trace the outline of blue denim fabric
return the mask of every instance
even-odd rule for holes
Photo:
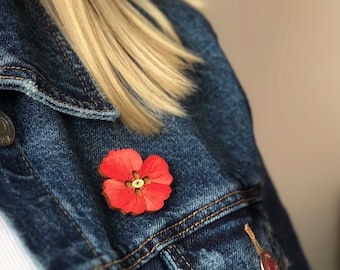
[[[34,0],[0,0],[0,110],[10,117],[16,128],[16,142],[8,148],[0,148],[0,207],[12,221],[25,240],[27,246],[46,269],[260,269],[260,262],[253,245],[243,228],[245,223],[249,223],[261,245],[273,254],[282,269],[309,269],[289,221],[265,170],[254,140],[250,113],[246,98],[230,65],[219,48],[215,35],[203,16],[180,1],[155,1],[173,23],[184,45],[204,59],[206,63],[196,66],[191,75],[198,86],[197,92],[183,103],[191,117],[183,118],[169,116],[165,118],[165,127],[159,136],[145,137],[128,130],[120,123],[118,110],[107,102],[102,93],[54,25]],[[98,165],[111,149],[134,148],[145,158],[152,154],[161,155],[168,163],[173,179],[171,196],[160,211],[135,217],[122,215],[109,209],[101,193],[103,180],[97,172]]]

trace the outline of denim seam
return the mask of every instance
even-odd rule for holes
[[[172,245],[172,248],[175,249],[175,250],[187,266],[188,266],[189,270],[194,270],[191,265],[188,261],[184,256],[180,250],[174,245]]]
[[[40,80],[44,82],[44,83],[48,85],[48,87],[56,91],[62,96],[64,96],[74,101],[84,104],[92,104],[89,102],[83,102],[68,95],[62,92],[57,88],[51,84],[41,75],[37,73],[32,70],[23,67],[17,66],[1,66],[0,68],[7,69],[15,70],[19,70],[25,72],[27,72],[37,77],[39,81]],[[22,81],[27,79],[19,76],[16,76],[0,75],[0,78],[3,79],[15,79],[20,80]],[[65,102],[55,98],[44,90],[39,87],[37,87],[39,90],[48,96],[57,101],[59,101],[65,104],[67,104]]]
[[[177,259],[172,252],[172,247],[174,245],[169,246],[167,249],[168,253],[177,267],[180,268],[180,266],[177,260]]]
[[[246,190],[237,190],[227,194],[216,200],[196,210],[192,213],[180,221],[158,232],[151,236],[135,250],[121,259],[119,259],[113,262],[115,264],[122,262],[126,260],[140,250],[154,238],[159,235],[175,227],[180,225],[201,212],[206,209],[236,194],[241,194],[249,192],[251,192],[257,189],[257,187],[256,187]]]
[[[254,187],[247,190],[239,190],[229,193],[222,197],[195,211],[180,221],[158,232],[151,236],[136,249],[132,252],[121,259],[116,260],[109,263],[103,264],[94,268],[97,269],[101,267],[108,268],[113,265],[124,262],[125,261],[140,250],[155,237],[169,230],[174,227],[178,226],[199,213],[200,212],[214,205],[231,196],[236,194],[249,193],[257,189],[259,187]],[[152,249],[147,253],[143,256],[137,260],[132,265],[127,268],[123,268],[127,270],[132,269],[137,265],[143,260],[152,254],[159,246],[164,244],[169,241],[173,240],[180,237],[184,234],[188,232],[201,224],[216,216],[222,212],[234,207],[242,203],[248,203],[254,200],[254,201],[260,197],[260,195],[252,197],[244,199],[244,198],[239,200],[224,207],[223,207],[195,223],[181,232],[174,235],[154,245]]]
[[[25,72],[27,72],[35,76],[46,84],[52,89],[56,91],[62,96],[64,96],[74,101],[84,104],[92,104],[89,102],[83,102],[68,95],[60,91],[59,90],[58,88],[54,86],[50,83],[40,74],[30,69],[18,66],[1,66],[1,68],[6,69],[19,70]],[[42,90],[42,92],[55,100],[59,101],[65,104],[67,103],[55,98],[50,94],[38,87],[41,92]],[[5,79],[7,78],[5,77],[14,77],[14,79],[24,80],[26,79],[19,76],[1,76],[2,77]]]
[[[49,87],[54,88],[61,96],[65,96],[66,97],[74,102],[77,102],[85,105],[86,104],[92,104],[88,102],[83,102],[73,98],[70,96],[61,92],[56,88],[48,83],[48,82],[41,78],[45,83],[49,85]],[[36,86],[42,93],[56,101],[66,105],[69,105],[69,103],[66,103],[66,102],[56,98],[49,93],[44,90],[38,86]],[[11,79],[23,81],[27,79],[22,77],[16,76],[8,76],[0,75],[0,79]],[[76,104],[72,103],[71,105],[75,107],[80,109],[84,109],[84,107],[78,106]],[[102,112],[109,112],[110,110],[108,109],[106,110],[97,110],[95,111]],[[20,69],[20,67],[17,68]]]
[[[184,234],[192,230],[196,227],[216,216],[222,212],[238,205],[245,202],[249,202],[258,198],[258,196],[254,197],[253,197],[246,199],[242,199],[225,207],[222,208],[203,219],[202,219],[184,230],[181,232],[166,239],[161,242],[157,243],[150,251],[140,258],[133,264],[127,268],[124,268],[124,270],[131,270],[136,266],[142,261],[148,257],[153,253],[155,252],[158,247],[168,242],[176,239],[180,237]]]
[[[25,72],[27,72],[35,76],[40,80],[47,84],[48,86],[56,91],[61,95],[66,97],[74,101],[79,102],[85,104],[92,104],[89,102],[81,102],[81,101],[70,96],[62,92],[57,88],[48,82],[41,74],[37,73],[30,69],[18,66],[1,66],[1,68],[6,69],[19,70]],[[45,91],[40,88],[38,89],[42,91],[42,92],[55,100],[59,101],[66,104],[66,103],[60,100],[56,99]],[[6,79],[6,77],[14,77],[14,79],[17,79],[24,80],[26,79],[19,76],[15,77],[16,76],[0,76]],[[97,106],[99,105],[97,104],[96,104]]]
[[[72,63],[65,50],[65,49],[58,38],[56,33],[53,29],[51,23],[47,17],[45,12],[43,12],[43,16],[48,27],[50,32],[54,38],[60,50],[68,64],[71,68],[74,73],[77,77],[83,89],[86,94],[97,107],[99,106],[98,104],[91,96],[88,89],[86,87],[83,80],[78,72]],[[91,81],[89,81],[90,84],[94,94],[98,97],[98,94],[97,94],[93,85]]]
[[[25,156],[16,142],[15,145],[19,152],[19,154],[22,160],[29,171],[33,177],[44,189],[47,193],[48,195],[60,209],[65,216],[71,223],[77,232],[82,238],[88,247],[91,251],[94,257],[97,257],[98,255],[93,246],[87,238],[81,229],[66,210],[63,207],[59,201],[55,196],[49,189],[42,181],[33,170],[31,166],[29,164],[26,157]]]

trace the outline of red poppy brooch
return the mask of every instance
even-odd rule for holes
[[[138,152],[132,149],[111,150],[107,156],[103,158],[102,162],[99,166],[99,173],[106,179],[103,184],[103,193],[110,208],[119,210],[124,214],[138,215],[147,212],[154,212],[160,209],[164,206],[164,200],[169,198],[171,191],[170,185],[173,179],[169,171],[168,165],[164,159],[156,155],[152,155],[147,158],[143,162],[142,158]]]

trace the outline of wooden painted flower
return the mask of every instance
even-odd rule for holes
[[[169,172],[168,166],[165,160],[159,156],[155,155],[151,155],[143,161],[139,153],[132,149],[122,149],[120,150],[111,150],[108,154],[102,161],[99,167],[99,173],[106,179],[103,184],[103,193],[110,208],[119,210],[124,214],[129,214],[138,215],[146,212],[153,212],[161,209],[164,205],[164,200],[169,198],[171,191],[170,185],[173,179],[172,175]]]

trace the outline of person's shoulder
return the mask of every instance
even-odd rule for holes
[[[176,22],[180,22],[183,24],[188,24],[189,27],[190,25],[191,24],[196,23],[205,24],[209,25],[209,24],[207,20],[201,11],[194,5],[187,1],[183,0],[174,0],[168,1],[156,0],[152,0],[152,2],[158,6],[170,19]]]
[[[196,51],[196,46],[200,46],[200,44],[213,43],[215,43],[216,39],[216,35],[210,23],[201,11],[196,8],[183,0],[173,0],[169,1],[157,0],[153,0],[152,2],[157,5],[160,10],[166,15],[171,22],[177,33],[185,46],[192,50]]]

